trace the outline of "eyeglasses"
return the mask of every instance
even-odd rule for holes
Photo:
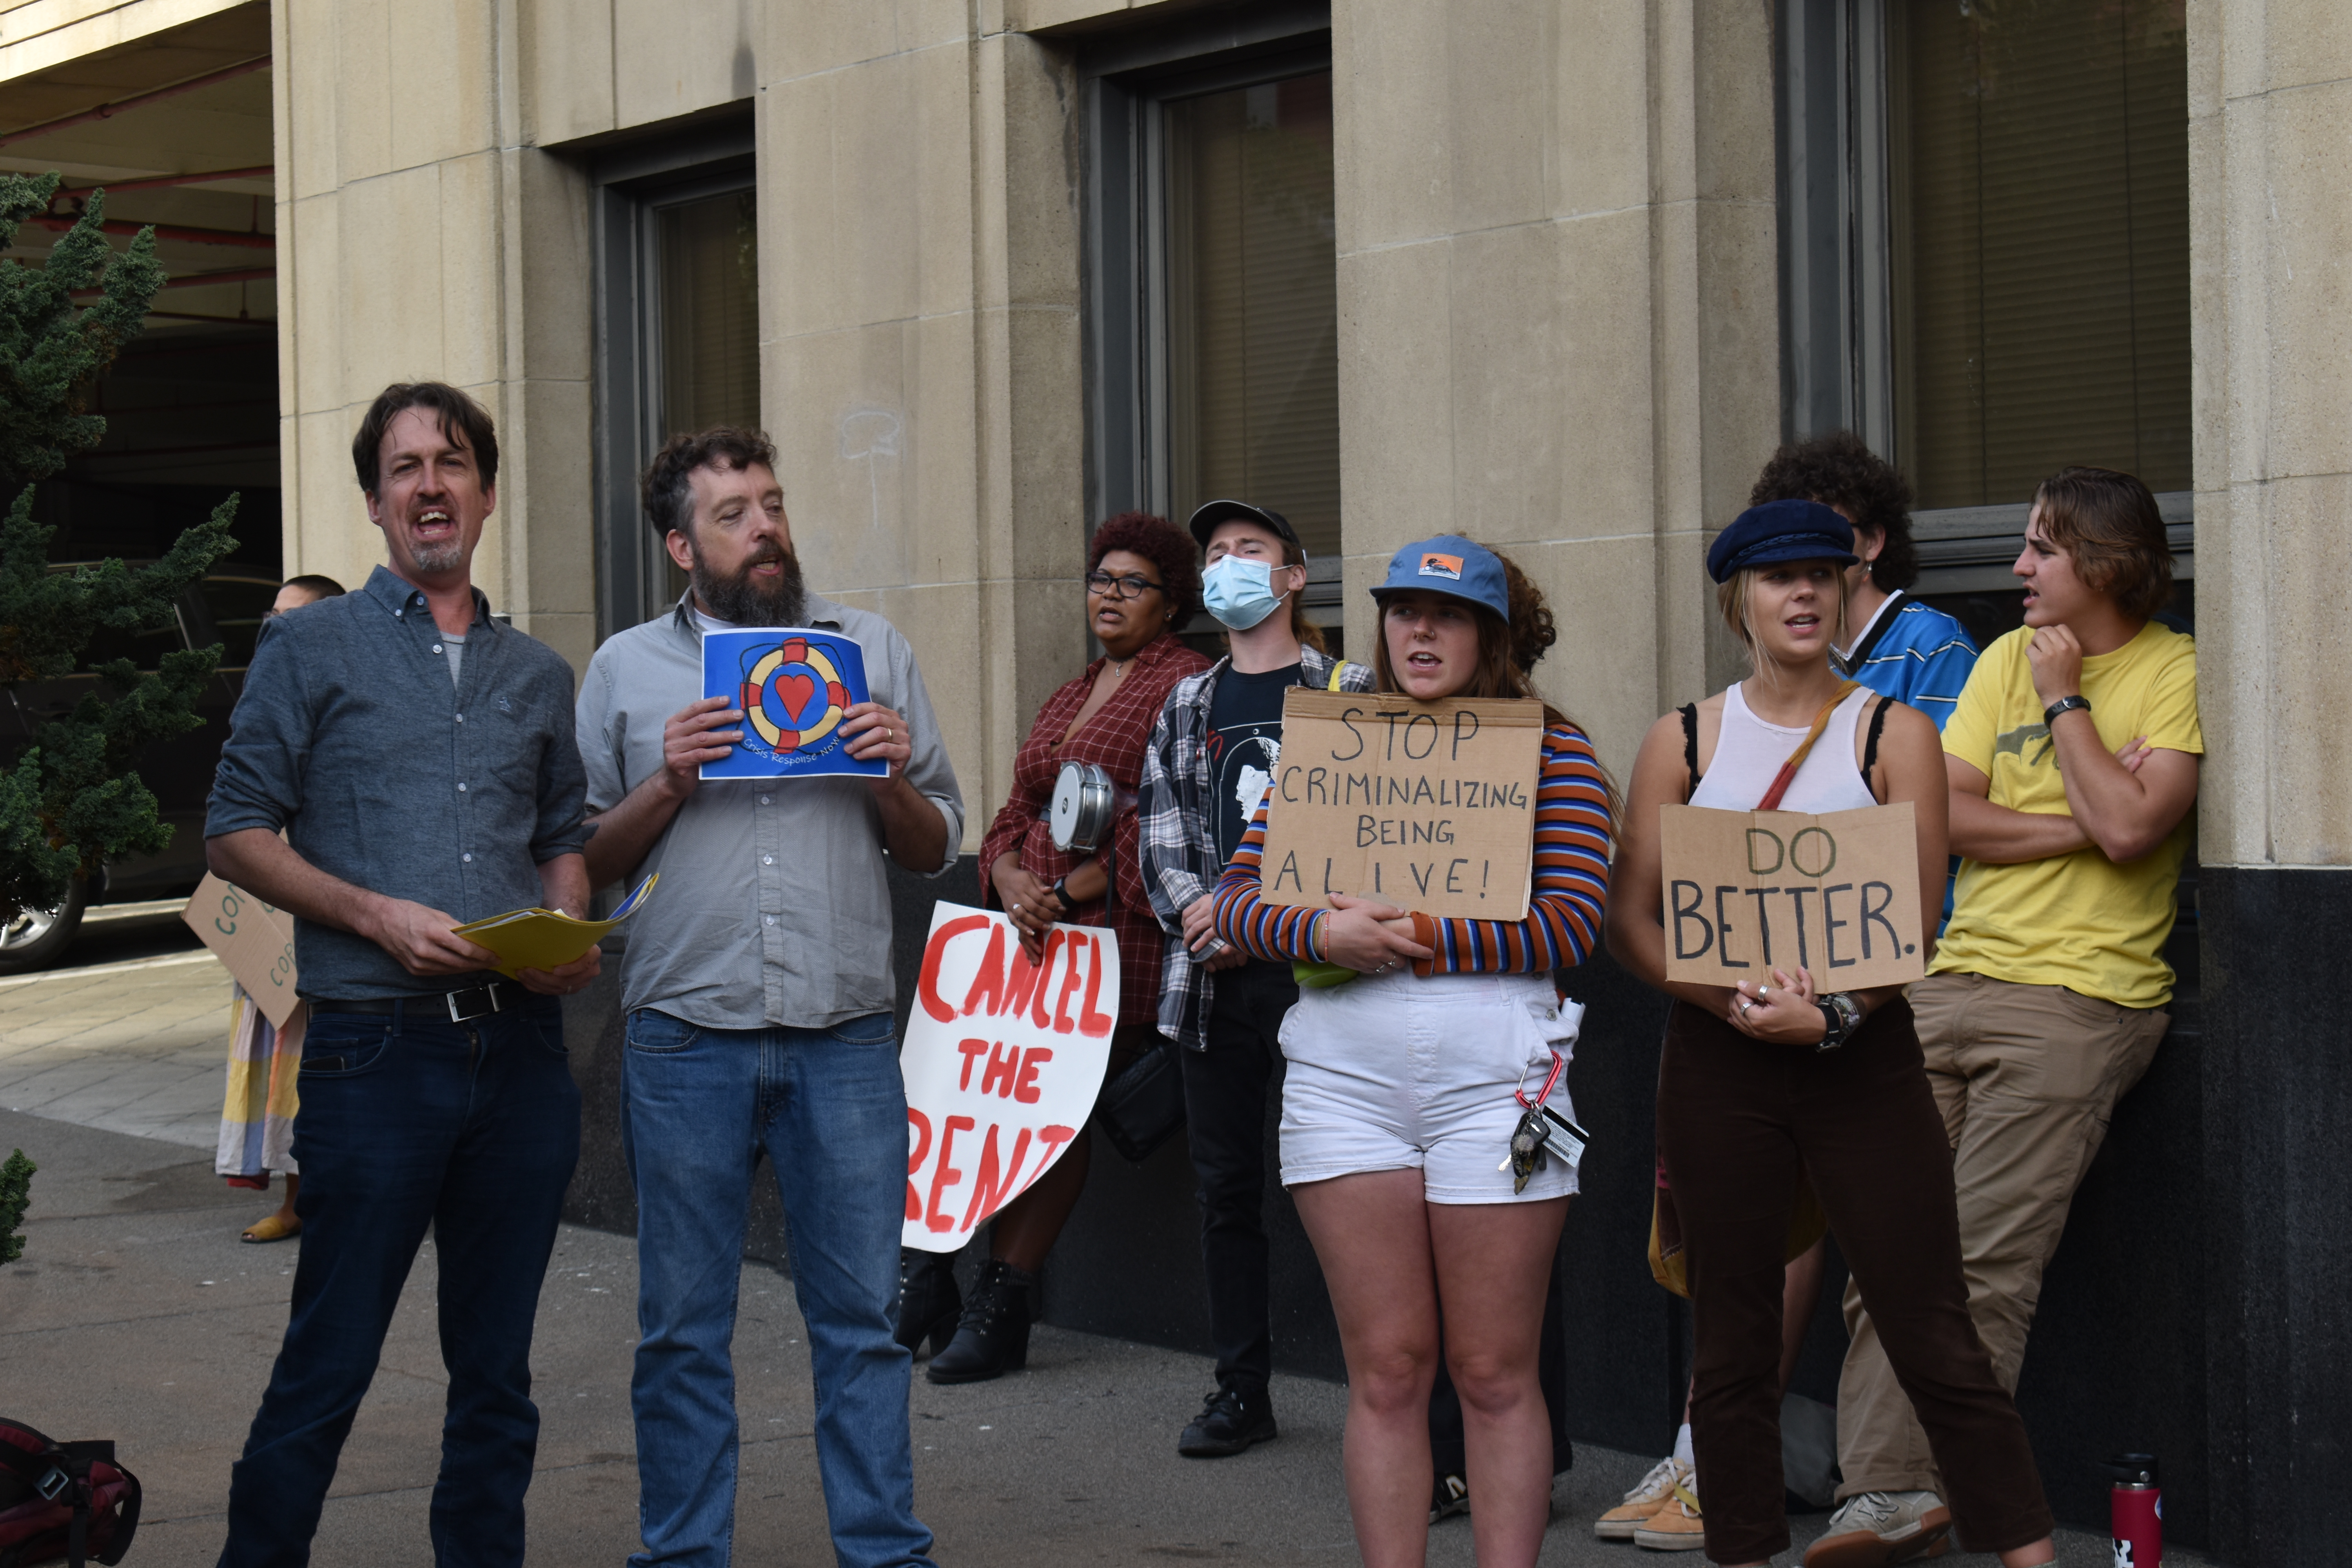
[[[1087,574],[1085,581],[1089,594],[1108,595],[1122,600],[1140,598],[1148,590],[1160,589],[1160,585],[1140,575],[1131,574],[1116,577],[1106,572],[1097,570]]]

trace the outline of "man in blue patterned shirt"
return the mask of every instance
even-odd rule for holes
[[[1853,526],[1857,563],[1848,568],[1846,619],[1833,652],[1837,665],[1850,679],[1925,712],[1942,730],[1979,655],[1972,640],[1956,618],[1908,596],[1919,573],[1918,552],[1910,531],[1911,487],[1906,479],[1850,431],[1839,430],[1782,447],[1768,464],[1751,493],[1751,506],[1785,499],[1812,500],[1833,508]]]

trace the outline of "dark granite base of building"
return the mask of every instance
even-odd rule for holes
[[[2325,1494],[2352,1421],[2329,1355],[2352,1301],[2345,1240],[2352,1203],[2337,1109],[2352,1103],[2352,1058],[2335,1001],[2307,978],[2327,971],[2318,945],[2352,923],[2352,874],[2233,872],[2204,872],[2204,931],[2215,1002],[2199,1005],[2193,929],[2174,948],[2185,984],[2171,1033],[2145,1080],[2120,1106],[2048,1273],[2019,1395],[2054,1508],[2065,1522],[2096,1530],[2109,1516],[2101,1458],[2147,1449],[2163,1459],[2168,1536],[2252,1565],[2327,1560],[2332,1518],[2310,1500]],[[1646,1259],[1662,1000],[1603,959],[1569,979],[1588,1009],[1570,1081],[1580,1118],[1594,1136],[1559,1257],[1574,1437],[1635,1452],[1664,1452],[1671,1443],[1688,1373],[1688,1307],[1654,1284]],[[1180,1137],[1137,1167],[1098,1143],[1090,1184],[1045,1274],[1044,1310],[1053,1323],[1208,1353],[1192,1172]],[[610,978],[571,1004],[571,1041],[585,1099],[583,1161],[566,1215],[578,1222],[626,1232],[635,1222],[617,1134],[620,1020]],[[1276,1363],[1287,1371],[1337,1379],[1342,1362],[1319,1270],[1288,1197],[1274,1185],[1268,1194]],[[933,899],[976,900],[977,870],[969,858],[942,879],[895,877],[901,998],[909,996]],[[1844,1272],[1832,1249],[1831,1271],[1797,1381],[1799,1391],[1832,1403],[1845,1337],[1837,1304]],[[782,1266],[783,1222],[764,1173],[756,1184],[750,1255]],[[2203,1017],[2236,1010],[2231,1027],[2209,1042]]]

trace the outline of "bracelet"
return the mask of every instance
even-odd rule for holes
[[[2053,724],[2056,717],[2072,710],[2090,711],[2092,706],[2088,699],[2078,694],[2062,698],[2048,705],[2044,710],[2045,729]]]
[[[1330,918],[1330,911],[1318,911],[1310,919],[1307,945],[1309,953],[1315,962],[1330,963],[1328,922]],[[1318,933],[1323,937],[1321,953],[1317,955],[1317,940]]]
[[[1072,913],[1078,905],[1066,889],[1066,876],[1057,879],[1049,890],[1066,914]]]

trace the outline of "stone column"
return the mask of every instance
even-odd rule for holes
[[[1465,9],[1392,0],[1347,0],[1334,8],[1342,455],[1349,647],[1368,648],[1374,626],[1363,590],[1402,542],[1454,531],[1501,546],[1546,587],[1562,640],[1538,672],[1547,695],[1591,728],[1605,762],[1622,777],[1650,721],[1727,678],[1702,566],[1703,541],[1734,516],[1780,433],[1770,8],[1750,0],[1508,0]]]
[[[289,0],[273,8],[278,136],[282,455],[286,570],[327,573],[354,588],[384,556],[380,533],[367,521],[350,458],[351,438],[369,402],[389,382],[436,378],[464,387],[490,409],[501,437],[497,506],[474,563],[475,580],[498,607],[583,668],[593,647],[593,566],[590,549],[588,210],[579,174],[525,142],[514,0],[493,5],[396,0]]]
[[[2206,1158],[2211,1194],[2208,1417],[2216,1463],[2214,1548],[2225,1561],[2258,1564],[2314,1563],[2336,1556],[2337,1505],[2352,1494],[2344,1302],[2352,1297],[2352,1168],[2345,1160],[2352,1058],[2336,975],[2352,913],[2352,194],[2343,176],[2352,122],[2352,9],[2311,0],[2191,0],[2189,9],[2200,707],[2207,753],[2200,799],[2200,894],[2207,1018]]]

